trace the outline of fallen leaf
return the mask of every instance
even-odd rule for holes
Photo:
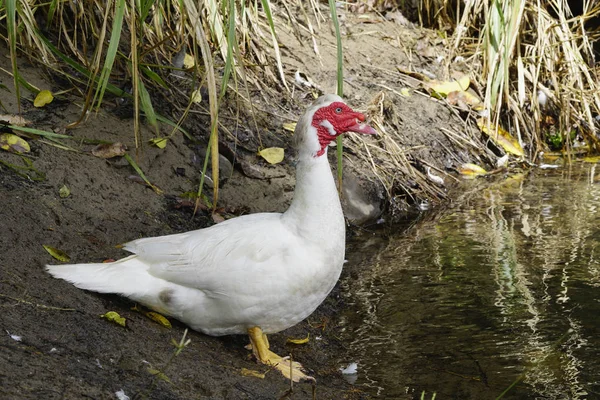
[[[119,142],[107,144],[101,144],[97,146],[92,150],[92,154],[97,157],[106,159],[118,156],[122,156],[126,154],[127,147],[123,144]]]
[[[276,164],[281,162],[282,160],[283,162],[284,154],[284,150],[283,148],[275,147],[270,147],[272,148],[267,148],[260,151],[259,152],[258,154],[265,159],[268,163],[272,164]]]
[[[584,162],[591,163],[596,163],[600,162],[600,156],[596,156],[592,157],[585,157],[581,160]]]
[[[59,261],[65,262],[69,262],[70,261],[70,257],[64,252],[51,246],[45,245],[43,245],[44,249],[54,258]]]
[[[54,98],[52,94],[49,90],[43,90],[39,92],[34,100],[34,106],[39,108],[44,106],[52,102]]]
[[[183,64],[186,69],[187,69],[191,68],[195,66],[195,60],[193,56],[189,54],[186,53],[184,57],[184,61]]]
[[[100,317],[112,322],[115,323],[124,327],[126,326],[126,320],[125,318],[120,316],[117,312],[113,311],[110,311],[100,316]]]
[[[19,154],[26,153],[30,152],[30,147],[28,143],[23,139],[16,135],[8,133],[0,134],[0,148],[10,152]]]
[[[69,188],[65,185],[63,185],[59,190],[59,194],[60,198],[67,198],[71,193]]]
[[[497,132],[492,132],[491,135],[488,131],[487,121],[484,119],[479,119],[477,123],[482,132],[483,132],[497,145],[502,148],[509,153],[520,157],[524,157],[524,152],[521,146],[517,140],[511,136],[509,132],[505,131],[502,127],[498,126]]]
[[[447,98],[448,104],[455,105],[464,110],[474,109],[474,110],[478,111],[483,109],[483,105],[480,99],[474,94],[468,91],[455,91],[448,93]]]
[[[295,122],[290,122],[288,123],[284,123],[283,125],[283,129],[291,132],[295,132],[295,130],[297,123]]]
[[[305,344],[309,342],[309,333],[306,338],[300,339],[294,339],[288,338],[286,341],[286,343],[295,344],[299,345],[300,344]]]
[[[466,177],[470,177],[473,178],[478,176],[482,176],[487,174],[487,171],[483,168],[475,164],[470,163],[466,163],[464,164],[458,168],[458,172],[462,175]]]
[[[154,138],[150,140],[149,141],[150,144],[155,146],[161,149],[163,149],[166,147],[168,140],[168,138],[160,137],[158,138]]]
[[[22,117],[17,115],[1,114],[0,115],[0,121],[5,122],[10,125],[14,125],[23,127],[31,124],[31,121],[28,120]]]
[[[150,367],[148,367],[147,370],[147,372],[166,382],[171,383],[170,379],[161,371]]]
[[[265,374],[260,372],[245,368],[242,368],[241,371],[242,376],[256,377],[257,378],[263,379],[265,378]]]
[[[404,97],[410,97],[411,94],[410,93],[409,89],[405,87],[400,89],[400,95]]]
[[[425,83],[427,87],[440,96],[445,97],[450,93],[456,91],[466,91],[470,84],[470,78],[466,75],[457,80],[440,82],[440,81],[433,80]]]
[[[172,328],[172,326],[169,320],[162,315],[158,313],[150,311],[145,313],[146,316],[164,327],[168,328]]]
[[[196,104],[198,104],[202,103],[202,94],[200,89],[197,89],[193,91],[191,95],[191,101]]]
[[[212,214],[212,218],[214,222],[218,224],[219,223],[225,221],[225,218],[220,214],[216,212],[213,212]]]

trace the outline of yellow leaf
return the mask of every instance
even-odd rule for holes
[[[600,162],[600,156],[597,156],[593,157],[586,157],[582,159],[583,162],[592,163],[596,163]]]
[[[149,143],[161,149],[163,149],[165,148],[167,144],[168,138],[161,137],[159,138],[154,138],[149,141]]]
[[[150,311],[150,312],[145,313],[146,316],[164,327],[168,328],[172,328],[172,326],[169,320],[162,315],[158,313]]]
[[[264,379],[266,374],[260,373],[257,371],[251,370],[246,368],[242,368],[241,370],[241,374],[244,376],[256,377],[257,378]]]
[[[195,66],[195,60],[193,56],[189,54],[186,53],[184,57],[184,61],[183,64],[186,69],[187,69],[191,68]]]
[[[64,252],[63,251],[47,245],[43,245],[44,249],[54,258],[59,261],[65,262],[69,262],[70,261],[70,257]]]
[[[115,323],[124,327],[126,326],[126,320],[125,318],[120,316],[117,312],[113,311],[110,311],[100,316],[100,317],[112,322]]]
[[[264,158],[267,162],[271,164],[275,164],[279,163],[283,161],[284,155],[284,148],[273,147],[272,148],[268,148],[261,150],[258,154]]]
[[[458,172],[465,177],[473,178],[478,176],[482,176],[487,174],[487,171],[481,167],[475,164],[469,163],[465,163],[467,164],[463,164],[459,169],[458,167]]]
[[[284,130],[291,131],[289,132],[294,132],[296,127],[297,122],[290,122],[288,123],[284,123],[283,126]]]
[[[442,82],[438,81],[431,81],[427,83],[427,86],[433,91],[443,97],[454,91],[466,91],[470,84],[470,80],[467,74],[458,80]]]
[[[52,94],[49,90],[43,90],[39,92],[34,100],[34,106],[39,108],[44,106],[52,102],[54,98]]]
[[[59,190],[59,195],[61,198],[65,198],[69,196],[70,194],[71,193],[69,188],[65,185],[63,185]]]
[[[18,154],[30,152],[30,147],[28,143],[23,139],[13,134],[8,133],[0,134],[0,148],[7,151]]]
[[[300,339],[294,339],[288,338],[286,342],[286,343],[295,344],[305,344],[309,342],[309,333],[306,338]]]
[[[409,89],[407,88],[404,88],[400,89],[400,95],[404,97],[409,97],[411,95]]]
[[[456,91],[450,92],[447,96],[448,104],[455,105],[464,110],[467,110],[471,108],[477,111],[483,110],[483,105],[480,99],[474,94],[468,91]]]
[[[480,129],[498,146],[503,148],[506,152],[520,157],[524,157],[524,152],[522,148],[517,140],[511,136],[509,132],[506,131],[501,127],[499,125],[497,131],[490,134],[488,131],[487,121],[484,119],[479,119],[477,123]]]
[[[191,95],[191,101],[196,104],[200,104],[202,101],[202,94],[200,89],[197,89],[193,91]]]

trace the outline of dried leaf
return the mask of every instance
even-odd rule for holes
[[[118,156],[122,156],[126,154],[127,147],[123,144],[119,142],[108,144],[101,144],[97,146],[92,150],[92,154],[97,157],[106,159]]]
[[[126,320],[125,318],[120,316],[117,312],[113,311],[110,311],[100,316],[100,317],[112,322],[115,323],[124,327],[126,326]]]
[[[462,175],[466,177],[471,177],[482,176],[487,174],[487,171],[483,168],[475,164],[470,163],[466,163],[461,166],[458,170],[458,172]]]
[[[265,374],[260,372],[245,368],[242,368],[241,371],[242,376],[256,377],[257,378],[263,379],[265,378]]]
[[[195,60],[193,56],[189,54],[186,53],[183,62],[184,68],[189,69],[195,66]]]
[[[505,131],[502,127],[498,126],[497,132],[492,132],[491,135],[488,131],[487,122],[485,119],[479,119],[477,122],[480,129],[498,146],[503,148],[506,152],[520,157],[524,157],[524,152],[522,148],[517,140],[511,136],[509,132]]]
[[[0,134],[0,148],[10,152],[19,154],[26,153],[30,152],[30,147],[28,143],[23,139],[13,134],[8,133]]]
[[[69,262],[70,261],[70,257],[64,252],[51,246],[45,245],[43,245],[44,249],[54,258],[59,261],[65,262]]]
[[[71,193],[69,188],[65,185],[63,185],[59,190],[59,194],[60,198],[67,198]]]
[[[456,91],[466,91],[470,84],[470,80],[467,74],[458,80],[442,82],[434,80],[427,82],[426,85],[430,89],[437,94],[443,97],[447,96],[450,93]]]
[[[301,345],[299,344],[305,344],[309,342],[309,333],[306,338],[300,339],[294,339],[288,338],[286,341],[286,343]]]
[[[162,315],[158,313],[150,311],[145,313],[146,316],[164,327],[168,328],[172,328],[172,326],[169,320]]]
[[[276,164],[281,162],[282,160],[283,162],[284,154],[284,150],[283,148],[275,147],[270,147],[272,148],[267,148],[260,151],[258,154],[265,159],[268,163],[272,164]]]
[[[294,122],[290,122],[288,123],[284,123],[283,125],[283,129],[291,132],[295,132],[296,124],[298,123]]]
[[[52,102],[54,98],[52,94],[49,90],[43,90],[39,92],[34,100],[34,106],[39,108],[44,106]]]
[[[166,147],[168,140],[169,139],[164,137],[160,137],[158,138],[154,138],[150,140],[149,141],[150,144],[161,149],[163,149]]]
[[[23,127],[31,124],[31,121],[28,120],[22,117],[17,115],[1,114],[0,115],[0,121],[7,123],[7,124],[12,125]]]
[[[217,224],[222,222],[225,221],[225,218],[220,214],[216,212],[213,212],[212,214],[212,218],[215,223],[217,223]]]

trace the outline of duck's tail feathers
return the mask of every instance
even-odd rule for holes
[[[70,264],[68,265],[46,265],[46,270],[54,277],[70,282],[79,288],[102,293],[117,293],[135,299],[143,297],[145,293],[140,293],[140,290],[146,291],[150,291],[156,286],[161,284],[161,280],[151,275],[147,272],[148,266],[138,259],[135,254],[114,262],[107,263]]]

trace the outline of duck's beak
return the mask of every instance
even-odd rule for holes
[[[362,113],[357,113],[356,122],[355,124],[348,127],[347,130],[353,132],[363,134],[372,135],[377,134],[377,131],[363,121],[365,121],[365,117]]]

